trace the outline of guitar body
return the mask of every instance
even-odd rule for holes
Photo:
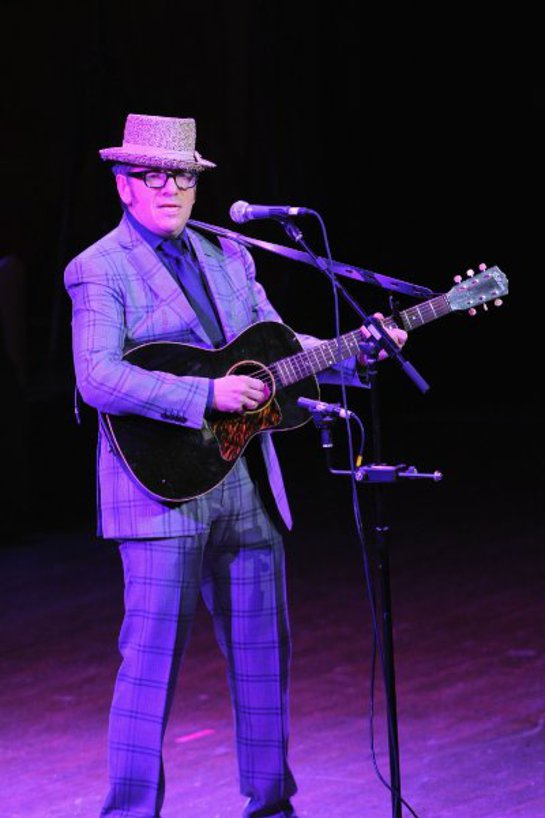
[[[151,419],[138,415],[102,415],[105,431],[131,478],[156,499],[177,503],[203,495],[219,484],[229,473],[251,439],[262,431],[285,431],[301,426],[310,420],[307,410],[296,405],[299,397],[319,399],[319,386],[313,375],[290,385],[281,385],[267,367],[303,350],[293,330],[279,322],[262,322],[251,326],[225,346],[215,351],[175,342],[152,342],[133,348],[124,355],[124,360],[143,369],[167,372],[179,376],[195,376],[215,379],[230,374],[244,374],[259,378],[268,384],[272,395],[258,410],[241,413],[213,413],[200,430],[185,428],[177,424]]]

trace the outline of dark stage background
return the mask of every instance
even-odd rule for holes
[[[320,9],[315,3],[207,2],[196,4],[95,1],[58,8],[29,3],[3,3],[2,171],[4,210],[1,227],[4,396],[2,402],[6,488],[2,527],[9,543],[21,534],[94,524],[93,453],[95,422],[90,411],[79,429],[73,421],[70,349],[70,306],[61,279],[67,261],[114,226],[120,215],[111,176],[98,158],[98,148],[120,144],[125,116],[129,112],[196,117],[199,150],[219,167],[203,178],[194,217],[235,229],[227,214],[232,201],[300,205],[318,209],[326,222],[334,258],[441,291],[451,288],[453,276],[481,263],[496,264],[509,276],[511,291],[503,306],[473,318],[456,314],[413,333],[406,354],[433,387],[425,398],[389,361],[380,369],[384,458],[446,472],[443,484],[405,487],[398,500],[422,519],[431,506],[444,508],[444,518],[512,515],[534,525],[543,455],[538,420],[541,264],[543,85],[533,44],[535,21],[491,14],[481,24],[455,4],[423,15],[414,8],[370,7],[343,1]],[[314,269],[255,251],[260,278],[288,325],[327,338],[334,332],[332,290]],[[299,522],[350,514],[347,486],[324,472],[316,431],[310,425],[278,441]],[[365,309],[389,312],[387,294],[370,286],[346,284]],[[289,242],[276,223],[258,222],[240,228],[242,232],[281,243]],[[350,392],[350,406],[369,422],[368,395]],[[321,254],[324,250],[315,223],[304,221],[305,235]],[[356,326],[358,318],[342,307],[343,330]],[[334,391],[324,390],[325,399],[339,399]],[[339,459],[345,444],[339,430]],[[20,295],[26,284],[26,308]]]

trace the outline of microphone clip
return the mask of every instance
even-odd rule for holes
[[[337,415],[321,412],[312,411],[311,414],[315,426],[320,432],[321,445],[323,449],[333,449],[333,435],[332,437],[333,426],[340,417]]]
[[[351,417],[353,413],[345,409],[338,404],[332,404],[300,397],[297,401],[298,405],[306,409],[311,414],[315,427],[320,431],[321,443],[323,449],[333,449],[332,428],[339,418],[347,418]]]
[[[277,217],[275,219],[279,222],[290,239],[296,243],[298,243],[303,239],[303,234],[301,230],[295,222],[291,218],[287,216]]]

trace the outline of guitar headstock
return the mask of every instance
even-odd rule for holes
[[[479,273],[475,274],[473,270],[468,270],[466,280],[457,275],[454,280],[458,283],[445,295],[452,310],[468,310],[470,315],[475,315],[478,307],[482,305],[484,310],[488,310],[487,303],[493,300],[494,306],[502,306],[502,297],[508,293],[508,280],[504,273],[496,266],[487,268],[485,264],[479,264]]]

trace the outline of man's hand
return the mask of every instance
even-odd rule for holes
[[[261,381],[245,375],[229,375],[214,380],[214,389],[213,408],[223,412],[242,412],[255,409],[268,398],[270,393],[267,385]]]
[[[407,332],[396,327],[395,329],[387,330],[388,335],[393,339],[401,349],[404,345],[408,336]],[[357,357],[360,365],[366,366],[368,362],[365,353],[360,352]],[[372,336],[364,324],[361,328],[361,332],[364,339],[368,339]],[[385,349],[380,349],[378,359],[382,360],[389,356]],[[375,313],[374,317],[380,320],[384,319],[383,313]]]

